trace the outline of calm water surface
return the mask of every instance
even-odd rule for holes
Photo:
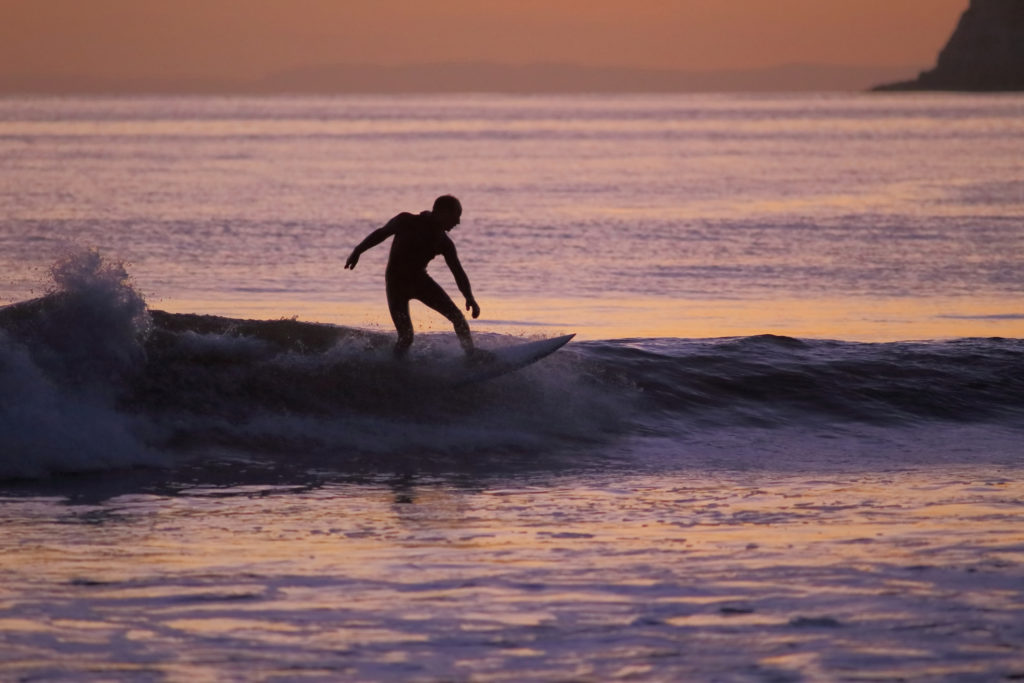
[[[645,336],[709,337],[768,332],[845,339],[883,340],[992,335],[1024,337],[1024,270],[1024,97],[947,95],[886,96],[856,95],[803,96],[511,97],[494,96],[290,99],[7,99],[0,102],[0,152],[3,156],[2,295],[14,301],[45,285],[45,271],[70,243],[96,247],[125,262],[153,307],[259,317],[292,316],[343,324],[390,326],[381,293],[386,246],[368,253],[355,273],[340,270],[349,251],[364,235],[401,210],[421,211],[440,193],[452,192],[464,199],[466,220],[454,234],[485,314],[478,328],[509,331],[540,323],[594,338]],[[442,263],[433,274],[453,285]],[[419,314],[422,327],[436,323]]]
[[[816,477],[755,473],[536,476],[300,482],[273,486],[191,486],[172,493],[124,493],[102,501],[66,491],[4,500],[0,510],[6,534],[18,541],[4,552],[0,608],[4,644],[0,676],[38,680],[614,680],[1011,680],[1023,671],[1020,569],[1024,554],[1019,518],[1022,484],[1012,475],[978,480],[972,467],[923,473],[902,472]]]

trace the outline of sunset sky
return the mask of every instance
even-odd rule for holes
[[[477,61],[517,64],[543,62],[698,70],[762,67],[791,63],[929,67],[951,32],[969,0],[519,0],[164,0],[0,0],[0,78],[17,79],[73,75],[103,78],[177,78],[256,79],[293,67],[342,64],[404,64]]]

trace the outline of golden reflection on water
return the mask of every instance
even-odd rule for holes
[[[992,298],[843,298],[747,300],[685,300],[653,297],[593,299],[546,298],[486,300],[481,293],[482,317],[470,324],[475,331],[530,336],[550,336],[575,331],[578,340],[668,337],[694,339],[774,334],[792,337],[874,342],[982,337],[1024,338],[1024,308],[1015,300]],[[254,319],[298,318],[303,321],[352,326],[391,335],[394,331],[383,302],[267,301],[251,299],[232,301],[169,300],[153,303],[154,307],[177,313],[200,313]],[[449,332],[448,321],[414,301],[411,311],[418,333]]]
[[[957,635],[956,651],[1008,661],[996,641],[1014,637],[1006,625],[1020,616],[1019,568],[1024,566],[1024,533],[1018,514],[1024,482],[966,467],[958,470],[849,475],[627,476],[611,481],[466,488],[408,481],[398,486],[331,484],[302,493],[271,487],[192,490],[176,497],[120,497],[86,510],[53,504],[49,515],[19,516],[20,501],[7,498],[0,509],[6,531],[22,541],[1,555],[0,628],[14,648],[0,666],[0,676],[24,673],[53,653],[42,633],[78,648],[74,668],[131,666],[109,646],[123,637],[151,654],[157,670],[211,679],[224,659],[302,663],[309,649],[314,660],[343,656],[347,666],[365,656],[374,662],[412,662],[461,638],[457,671],[481,680],[513,680],[510,661],[523,659],[552,675],[606,676],[622,667],[641,666],[657,672],[682,662],[663,649],[698,648],[686,661],[709,661],[742,650],[742,660],[809,676],[867,656],[875,676],[919,675],[928,658],[945,657],[952,641],[934,642],[935,629],[976,629]],[[565,643],[605,633],[580,657]],[[964,670],[955,657],[946,665],[927,664],[933,676]]]
[[[187,501],[186,509],[157,510],[136,517],[130,513],[93,528],[117,539],[116,548],[89,533],[69,545],[58,534],[44,546],[23,545],[5,554],[4,566],[71,572],[69,581],[88,576],[93,594],[115,593],[123,598],[209,598],[214,601],[237,600],[242,610],[246,599],[260,596],[246,580],[212,590],[202,586],[128,586],[105,582],[123,580],[125,569],[140,576],[152,570],[183,571],[244,562],[251,566],[289,564],[314,573],[339,563],[348,576],[376,577],[382,563],[407,564],[439,554],[483,560],[498,567],[521,561],[527,567],[559,566],[559,551],[600,547],[592,559],[599,564],[629,561],[635,551],[719,558],[728,555],[747,566],[770,565],[799,547],[802,564],[841,555],[849,562],[877,562],[881,548],[894,560],[918,554],[923,546],[949,546],[982,530],[989,543],[1000,544],[1024,540],[1024,531],[1006,517],[1008,503],[1024,496],[1022,485],[1014,481],[986,487],[993,500],[934,500],[935,493],[958,485],[950,484],[928,489],[904,488],[894,497],[890,481],[794,491],[787,489],[732,490],[687,492],[687,500],[678,500],[681,491],[649,490],[627,496],[600,490],[574,490],[565,494],[571,501],[568,514],[548,492],[495,495],[431,488],[407,503],[395,505],[391,491],[359,491],[356,507],[332,496],[292,497],[286,510],[241,499]],[[230,503],[233,509],[212,524],[205,514]],[[649,586],[651,579],[624,576],[620,586]],[[137,525],[145,520],[157,533],[139,539]],[[991,548],[1002,555],[1018,557],[1022,550]],[[159,530],[173,520],[176,529]]]

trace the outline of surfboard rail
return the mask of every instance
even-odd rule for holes
[[[489,380],[525,367],[544,358],[566,345],[576,335],[574,333],[552,338],[531,341],[500,348],[488,350],[494,357],[479,365],[467,366],[462,374],[456,377],[451,384],[454,388]]]

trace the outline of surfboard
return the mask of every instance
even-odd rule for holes
[[[451,386],[457,387],[489,380],[527,366],[553,353],[570,341],[576,334],[569,334],[564,336],[528,342],[491,350],[493,357],[478,365],[465,365],[456,372]]]

